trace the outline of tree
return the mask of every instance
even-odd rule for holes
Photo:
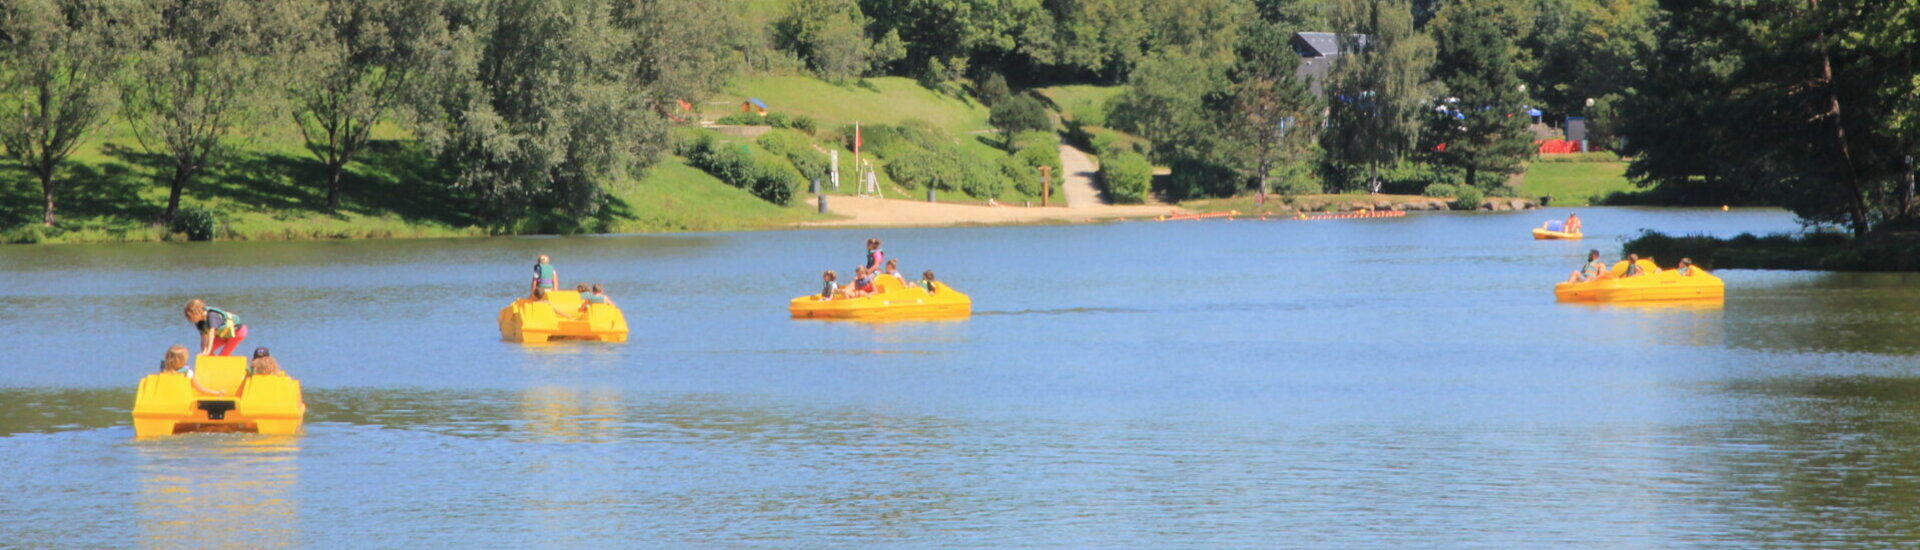
[[[1326,153],[1340,163],[1368,168],[1368,191],[1379,192],[1379,167],[1402,159],[1414,146],[1419,133],[1421,118],[1432,95],[1426,78],[1434,56],[1433,40],[1413,30],[1411,9],[1405,0],[1339,0],[1333,16],[1343,52],[1335,61],[1325,89],[1330,99],[1329,124],[1321,139]]]
[[[1900,215],[1908,203],[1902,189],[1912,169],[1903,158],[1914,151],[1912,135],[1903,130],[1901,115],[1913,106],[1913,22],[1920,14],[1908,1],[1849,4],[1811,0],[1669,0],[1655,53],[1649,56],[1647,72],[1623,104],[1629,153],[1637,154],[1628,175],[1683,195],[1707,193],[1784,205],[1806,222],[1843,224],[1857,235],[1865,235],[1875,224]]]
[[[760,29],[749,26],[738,3],[701,0],[625,0],[614,4],[617,26],[634,34],[629,50],[620,54],[631,66],[632,86],[649,96],[660,109],[676,104],[674,100],[692,100],[721,87],[727,78],[739,72],[748,51],[763,47]]]
[[[308,76],[295,82],[291,92],[294,99],[293,116],[308,149],[326,166],[328,177],[326,184],[327,209],[338,209],[344,168],[367,142],[373,127],[403,103],[421,95],[421,87],[435,64],[442,62],[442,52],[451,47],[451,35],[439,1],[432,0],[324,0],[323,27],[296,66],[311,71]]]
[[[4,5],[0,33],[8,38],[0,57],[0,143],[8,156],[20,162],[41,184],[44,206],[42,224],[52,226],[56,220],[56,176],[65,161],[92,131],[108,117],[113,100],[110,80],[124,55],[108,4],[95,0],[24,0]]]
[[[1533,151],[1532,136],[1526,128],[1530,119],[1524,111],[1526,100],[1511,52],[1513,45],[1483,4],[1459,3],[1444,6],[1428,25],[1437,45],[1432,77],[1448,90],[1449,96],[1432,116],[1422,147],[1440,162],[1463,168],[1467,185],[1479,185],[1479,172],[1512,174]]]
[[[140,144],[148,151],[165,156],[171,165],[168,202],[163,218],[171,222],[190,181],[230,152],[229,136],[270,109],[285,73],[286,59],[294,45],[309,43],[318,18],[315,4],[294,0],[235,2],[216,0],[146,0],[129,16],[130,31],[142,45],[122,90],[126,115]]]
[[[1311,94],[1308,84],[1296,75],[1299,58],[1288,45],[1289,34],[1272,24],[1260,24],[1246,30],[1243,36],[1235,68],[1230,72],[1229,103],[1227,109],[1219,110],[1225,117],[1223,128],[1234,149],[1233,160],[1243,177],[1257,182],[1257,188],[1262,195],[1271,193],[1270,177],[1280,164],[1298,160],[1308,148],[1312,129],[1318,126],[1315,119],[1317,103]]]
[[[662,153],[666,144],[664,119],[649,104],[649,92],[632,88],[640,77],[639,34],[615,17],[608,0],[499,0],[479,7],[479,14],[464,14],[480,24],[448,59],[464,77],[441,96],[444,127],[430,134],[445,164],[460,170],[454,185],[471,194],[475,216],[504,228],[517,221],[533,223],[539,231],[573,231],[590,228],[601,206],[607,184],[652,162]]]
[[[874,66],[892,61],[882,57],[899,55],[867,38],[866,29],[871,22],[854,0],[798,0],[788,6],[786,13],[772,25],[776,40],[779,45],[806,60],[811,68],[823,78],[837,82],[863,75]]]
[[[1212,155],[1218,132],[1218,123],[1206,99],[1216,95],[1227,87],[1226,66],[1212,59],[1190,55],[1179,48],[1164,55],[1146,60],[1130,76],[1129,85],[1108,103],[1108,120],[1117,129],[1139,135],[1151,141],[1153,161],[1169,164],[1185,159],[1207,159]]]
[[[1051,130],[1052,120],[1045,107],[1038,100],[1026,95],[1017,95],[996,104],[990,111],[989,124],[1002,130],[1007,145],[1011,150],[1014,142],[1013,137],[1021,132]]]

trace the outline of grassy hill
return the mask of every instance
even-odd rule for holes
[[[325,168],[305,150],[296,134],[268,125],[256,135],[238,142],[238,151],[197,178],[186,190],[182,205],[214,211],[222,239],[263,240],[474,236],[487,234],[468,214],[470,208],[450,185],[451,175],[443,172],[427,147],[394,128],[383,128],[349,168],[338,212],[325,211]],[[0,163],[0,242],[114,242],[176,239],[156,223],[164,211],[168,190],[163,178],[171,171],[165,158],[145,151],[125,126],[108,126],[76,154],[59,177],[58,224],[53,229],[40,226],[41,200],[38,182],[14,162]],[[605,219],[610,230],[622,232],[735,230],[781,226],[821,217],[803,208],[774,206],[718,181],[670,157],[638,178],[612,185]]]
[[[990,129],[987,123],[988,109],[977,103],[922,87],[915,80],[899,77],[879,77],[843,84],[834,84],[816,78],[800,76],[735,77],[724,89],[724,96],[709,107],[709,115],[719,116],[738,111],[738,103],[748,98],[759,98],[774,112],[814,117],[825,128],[859,122],[866,124],[897,124],[913,120],[926,121],[955,134]]]
[[[1552,205],[1579,206],[1594,204],[1615,193],[1631,193],[1639,191],[1625,176],[1628,162],[1617,160],[1568,162],[1537,161],[1529,164],[1520,188],[1520,195],[1528,197],[1553,196]]]

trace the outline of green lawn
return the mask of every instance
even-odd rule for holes
[[[912,79],[897,77],[878,77],[836,85],[816,78],[798,76],[737,77],[727,84],[722,100],[737,104],[749,98],[758,98],[767,104],[770,112],[814,117],[824,128],[857,122],[872,124],[896,124],[912,120],[927,121],[957,135],[988,128],[986,108],[974,102],[924,88]],[[708,116],[738,112],[736,108]]]
[[[486,235],[487,231],[470,215],[472,205],[460,196],[428,147],[394,128],[383,128],[349,167],[338,212],[325,209],[325,168],[286,129],[264,124],[256,137],[241,141],[236,152],[195,179],[184,192],[182,206],[212,210],[219,225],[219,238],[253,240],[434,237]],[[171,168],[164,157],[143,151],[124,126],[104,127],[96,139],[75,153],[59,178],[58,225],[42,228],[39,182],[14,163],[0,163],[0,242],[98,242],[151,241],[175,238],[154,223],[164,212],[168,191],[163,179]],[[615,182],[602,220],[609,231],[704,231],[777,227],[820,217],[801,206],[783,207],[769,204],[668,157],[636,181]]]
[[[1125,86],[1068,85],[1043,88],[1037,90],[1042,96],[1046,97],[1054,103],[1058,111],[1068,118],[1081,123],[1094,126],[1105,126],[1105,105],[1108,100],[1125,90]]]
[[[1631,192],[1639,190],[1625,177],[1628,162],[1535,162],[1530,164],[1525,174],[1520,195],[1530,197],[1553,196],[1552,205],[1578,206],[1591,204],[1614,192]]]
[[[794,206],[782,207],[766,202],[741,189],[729,186],[708,174],[685,164],[679,157],[665,157],[639,180],[619,183],[611,189],[614,199],[612,208],[626,210],[608,229],[612,232],[714,231],[766,228],[831,217],[817,214],[810,203],[796,198]]]

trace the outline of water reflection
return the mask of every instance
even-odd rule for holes
[[[1700,457],[1701,464],[1682,464],[1682,468],[1703,467],[1716,477],[1710,502],[1725,514],[1741,539],[1769,545],[1792,544],[1828,548],[1882,548],[1920,544],[1920,379],[1906,377],[1858,376],[1854,377],[1791,377],[1729,383],[1727,390],[1764,399],[1765,407],[1750,420],[1732,423],[1723,432],[1711,434],[1713,452]]]
[[[540,387],[523,391],[520,403],[523,433],[533,442],[602,443],[616,441],[621,435],[621,425],[624,415],[619,390],[607,388],[578,389],[558,387]]]
[[[130,387],[122,389],[76,389],[0,388],[0,437],[26,433],[44,433],[101,428],[130,424],[130,412],[135,388]]]
[[[276,548],[300,546],[299,503],[293,493],[298,483],[299,436],[217,435],[190,435],[134,444],[140,460],[137,467],[140,491],[134,496],[143,546],[155,548]]]
[[[1913,355],[1920,354],[1920,274],[1878,273],[1768,273],[1751,275],[1752,282],[1738,300],[1732,297],[1733,282],[1729,281],[1729,344],[1740,348],[1788,351],[1834,351]]]

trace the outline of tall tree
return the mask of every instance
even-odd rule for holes
[[[879,55],[885,50],[868,38],[866,28],[871,22],[854,0],[798,0],[788,5],[786,13],[772,25],[775,37],[779,46],[798,55],[821,77],[836,82],[863,75],[875,65],[892,61]]]
[[[122,92],[126,114],[141,145],[149,151],[166,156],[172,166],[168,175],[169,197],[163,219],[171,221],[190,182],[231,150],[230,135],[267,111],[281,89],[287,54],[300,44],[311,43],[311,31],[318,26],[318,5],[297,0],[224,1],[220,0],[144,0],[128,19],[141,46]]]
[[[1913,146],[1899,129],[1899,114],[1914,92],[1912,22],[1917,10],[1901,9],[1910,2],[1841,3],[1812,0],[1665,0],[1661,6],[1668,15],[1646,77],[1622,110],[1628,114],[1629,153],[1638,153],[1629,175],[1686,192],[1701,189],[1780,203],[1808,222],[1843,224],[1859,236],[1902,210],[1903,193],[1897,192],[1910,170],[1903,159]],[[1903,17],[1907,21],[1883,26],[1875,22]]]
[[[323,26],[295,67],[311,72],[292,83],[293,115],[308,149],[327,167],[326,200],[329,211],[339,207],[344,168],[367,142],[375,125],[393,113],[402,103],[420,96],[420,88],[435,64],[442,62],[441,53],[451,46],[451,37],[441,2],[434,0],[323,0]]]
[[[1530,119],[1523,110],[1527,102],[1514,62],[1512,41],[1506,36],[1485,4],[1459,3],[1444,6],[1427,26],[1437,45],[1433,78],[1447,89],[1448,96],[1429,118],[1429,130],[1423,137],[1423,150],[1429,151],[1438,161],[1464,169],[1467,185],[1483,185],[1478,177],[1481,173],[1512,174],[1533,151],[1532,136],[1526,128]]]
[[[1343,164],[1368,168],[1367,190],[1377,193],[1380,187],[1379,168],[1404,158],[1415,145],[1432,94],[1427,77],[1435,55],[1432,39],[1413,30],[1411,9],[1406,0],[1338,0],[1332,19],[1338,31],[1343,54],[1336,59],[1325,90],[1329,98],[1329,125],[1321,140],[1326,153]]]
[[[8,156],[18,161],[40,181],[43,198],[43,224],[50,226],[56,222],[56,177],[62,165],[87,136],[107,118],[113,100],[111,78],[125,54],[107,3],[96,0],[19,0],[0,7],[0,36],[5,36],[4,52],[0,52],[0,142]]]
[[[1271,193],[1270,177],[1280,165],[1299,160],[1309,148],[1312,129],[1319,127],[1316,118],[1318,106],[1306,82],[1296,74],[1300,59],[1289,47],[1289,34],[1274,24],[1260,23],[1245,29],[1234,68],[1228,73],[1230,81],[1226,109],[1216,110],[1225,117],[1222,125],[1231,148],[1231,159],[1244,178],[1254,180],[1262,196]]]
[[[444,162],[460,170],[455,184],[471,194],[476,216],[504,228],[531,213],[543,213],[533,230],[572,231],[591,228],[608,186],[622,176],[653,162],[665,147],[665,121],[650,103],[650,93],[632,88],[641,68],[636,27],[622,24],[608,0],[496,0],[480,5],[472,42],[461,42],[474,53],[453,55],[467,76],[443,96],[444,130],[432,133]]]

